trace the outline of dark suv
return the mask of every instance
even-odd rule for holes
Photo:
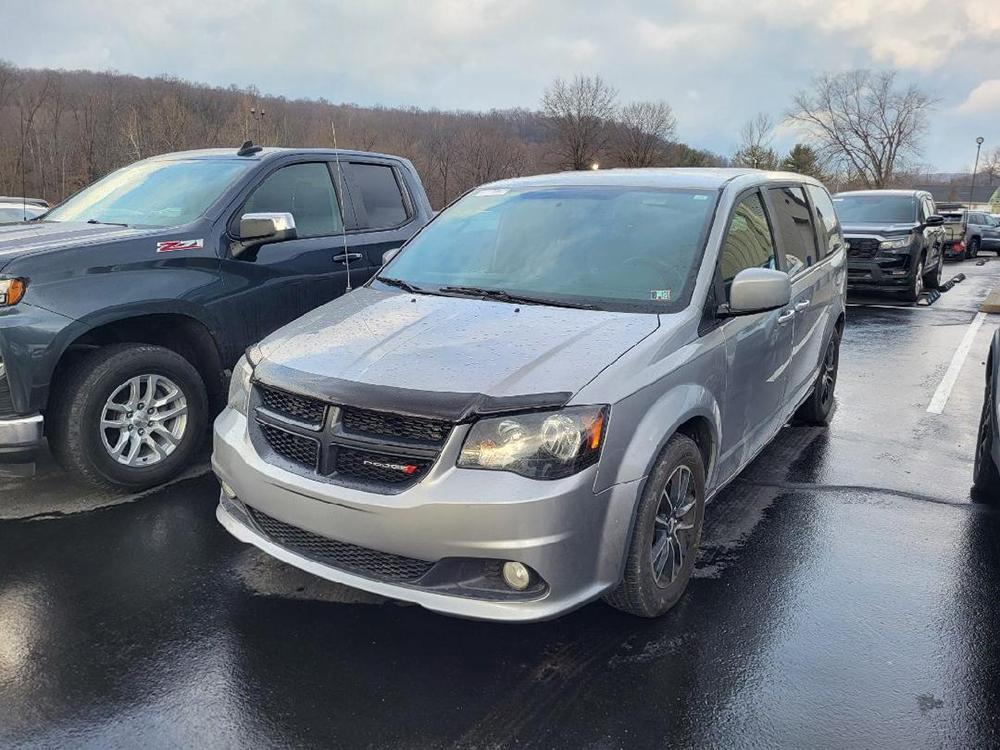
[[[848,290],[879,289],[899,291],[907,301],[916,302],[925,288],[937,289],[942,283],[944,230],[942,217],[936,213],[934,202],[930,192],[909,190],[870,190],[837,193],[833,199],[848,247]]]
[[[279,327],[368,280],[381,265],[383,254],[400,246],[431,218],[431,208],[413,166],[407,160],[385,155],[349,151],[265,149],[246,144],[240,149],[195,151],[148,158],[112,173],[34,221],[0,227],[0,460],[28,462],[46,434],[56,459],[69,469],[98,484],[137,489],[164,481],[182,468],[206,432],[210,415],[224,403],[228,372],[246,347]]]

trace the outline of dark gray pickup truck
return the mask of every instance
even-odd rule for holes
[[[393,156],[349,151],[265,149],[247,143],[239,150],[207,150],[170,154],[141,161],[112,173],[35,220],[0,227],[0,462],[30,463],[46,436],[59,463],[96,484],[137,490],[164,481],[182,469],[206,433],[209,418],[224,402],[228,372],[245,348],[291,320],[367,281],[381,265],[383,254],[399,247],[428,221],[433,213],[416,172],[408,161]]]

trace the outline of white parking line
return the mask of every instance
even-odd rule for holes
[[[934,394],[926,411],[935,414],[942,414],[965,361],[973,344],[975,337],[985,320],[987,313],[980,312],[975,316],[953,356],[945,375]]]

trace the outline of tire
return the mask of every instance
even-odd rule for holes
[[[839,367],[839,351],[841,336],[838,330],[834,329],[827,346],[817,379],[809,396],[796,412],[795,419],[796,423],[818,426],[828,425],[834,403],[834,395]]]
[[[96,349],[76,360],[69,374],[58,383],[58,396],[46,417],[50,446],[56,459],[64,468],[91,483],[109,489],[137,491],[162,483],[176,476],[189,462],[205,436],[208,414],[206,388],[198,372],[185,358],[166,348],[142,344],[119,344]],[[139,401],[134,412],[127,411],[134,395],[144,399],[151,387],[154,400],[152,406]],[[121,438],[127,441],[117,460],[111,453]],[[137,390],[132,390],[131,384],[138,382]]]
[[[911,287],[903,293],[903,298],[910,303],[916,303],[919,299],[923,291],[923,279],[925,258],[921,257],[918,263]]]
[[[939,257],[935,270],[924,276],[924,284],[925,288],[934,290],[939,289],[942,285],[942,281],[944,261],[943,252]]]
[[[650,618],[661,616],[679,601],[687,586],[693,571],[703,525],[705,501],[705,466],[699,447],[688,436],[677,434],[668,441],[646,483],[639,501],[626,558],[624,577],[617,587],[605,596],[605,601],[612,606],[632,615]],[[687,477],[685,502],[676,508],[676,514],[670,514],[670,493],[676,495]],[[654,569],[654,555],[661,563],[661,576]],[[678,547],[684,552],[678,558],[674,552]]]
[[[977,438],[974,466],[972,495],[977,501],[993,504],[1000,504],[1000,473],[992,457],[993,443],[993,433],[995,414],[995,397],[991,368],[988,368],[984,402]]]
[[[966,258],[969,259],[977,258],[979,254],[980,246],[980,238],[972,238],[969,243],[967,247],[967,251]]]

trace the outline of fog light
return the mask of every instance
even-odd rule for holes
[[[522,591],[527,588],[530,582],[531,575],[529,569],[524,565],[518,562],[507,562],[503,564],[502,572],[503,578],[506,584],[511,588],[517,591]]]
[[[237,497],[235,490],[225,482],[220,480],[221,488],[223,493],[231,500],[235,500]]]

